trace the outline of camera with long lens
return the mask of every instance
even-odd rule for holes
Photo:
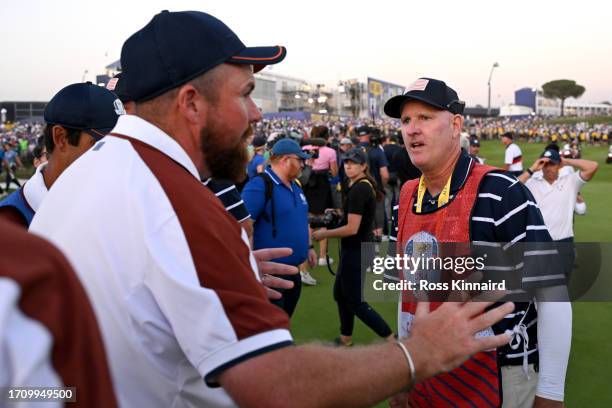
[[[331,229],[339,227],[341,223],[342,218],[339,214],[330,211],[325,213],[324,215],[310,216],[309,215],[308,220],[309,224],[312,229],[323,228]]]

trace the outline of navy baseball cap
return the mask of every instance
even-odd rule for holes
[[[552,163],[557,164],[561,162],[561,159],[560,154],[557,150],[551,149],[547,149],[542,153],[540,157],[543,158],[548,158]]]
[[[114,77],[110,79],[105,88],[116,94],[123,104],[124,103],[133,100],[127,93],[125,83],[126,85],[126,81],[122,77],[122,73],[117,73]]]
[[[165,10],[158,14],[144,27],[128,38],[123,45],[121,55],[122,75],[126,82],[126,93],[135,101],[143,101],[151,99],[187,82],[223,63],[244,64],[253,65],[255,73],[267,66],[282,61],[286,55],[286,49],[281,46],[257,47],[246,47],[233,31],[221,21],[206,13],[195,11],[169,12]]]
[[[358,127],[356,131],[357,131],[358,136],[363,136],[371,134],[371,130],[369,126],[365,125]]]
[[[346,153],[342,157],[344,161],[350,161],[359,164],[363,164],[367,162],[367,160],[366,153],[360,148],[353,148]]]
[[[476,147],[480,147],[480,144],[479,139],[475,138],[471,138],[470,141],[470,145]]]
[[[114,93],[103,87],[95,85],[90,82],[72,84],[65,87],[56,94],[47,105],[44,112],[44,119],[47,124],[82,130],[90,134],[94,139],[98,139],[107,134],[114,128],[119,116],[125,113],[123,105]]]
[[[252,143],[253,147],[257,148],[265,146],[267,141],[265,136],[256,136],[255,138],[254,136]]]
[[[404,103],[410,100],[417,100],[442,110],[446,110],[454,114],[462,114],[466,103],[460,100],[456,91],[448,86],[442,81],[430,78],[419,78],[406,88],[403,94],[395,96],[388,100],[384,106],[384,111],[389,117],[396,118],[400,118]]]
[[[275,156],[293,154],[297,155],[300,159],[307,159],[311,158],[311,155],[304,153],[301,149],[299,145],[295,140],[288,138],[284,138],[277,141],[274,145],[272,149],[271,154]]]

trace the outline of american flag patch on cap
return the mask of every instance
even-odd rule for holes
[[[118,78],[113,78],[111,79],[110,79],[106,86],[106,89],[112,91],[114,91],[116,87],[118,80]]]
[[[422,79],[418,79],[406,88],[404,93],[406,93],[412,91],[424,91],[426,88],[428,84],[429,80],[420,78]]]

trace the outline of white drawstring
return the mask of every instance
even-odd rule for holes
[[[529,338],[527,330],[527,327],[523,324],[521,319],[521,322],[511,330],[507,330],[505,334],[511,334],[512,337],[509,345],[512,350],[515,350],[519,348],[521,341],[523,344],[523,353],[521,353],[523,357],[523,370],[528,379],[532,378],[529,376],[528,365],[528,350]]]
[[[522,340],[523,344],[523,352],[517,355],[522,355],[523,359],[523,370],[528,380],[531,379],[528,368],[528,355],[530,354],[528,350],[529,342],[529,338],[527,330],[529,328],[523,323],[528,314],[529,310],[534,303],[530,302],[521,319],[517,325],[511,330],[506,330],[506,334],[508,334],[512,336],[511,340],[509,344],[512,350],[517,350]],[[529,326],[534,325],[535,320],[530,323]]]

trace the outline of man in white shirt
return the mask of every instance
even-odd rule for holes
[[[120,55],[128,94],[134,100],[136,115],[123,115],[111,133],[87,152],[64,173],[47,195],[30,228],[54,242],[70,259],[90,298],[100,326],[120,407],[270,406],[338,406],[346,407],[372,405],[420,380],[457,366],[473,353],[508,343],[508,334],[476,339],[474,334],[511,312],[514,306],[507,303],[483,314],[489,303],[448,303],[430,313],[426,306],[418,310],[411,339],[345,351],[316,345],[293,347],[286,313],[269,302],[257,274],[258,267],[243,230],[199,179],[209,176],[232,180],[243,178],[251,126],[262,118],[250,95],[256,84],[252,73],[285,58],[285,47],[246,47],[224,23],[204,12],[162,12],[125,42]],[[273,274],[296,268],[267,265],[266,270]],[[289,255],[288,250],[269,250],[270,259]]]
[[[501,142],[506,146],[504,160],[504,164],[502,168],[507,171],[518,177],[523,173],[522,156],[522,152],[519,146],[513,142],[513,132],[506,132],[502,135]]]
[[[573,219],[577,196],[584,185],[591,180],[598,168],[598,163],[591,160],[562,158],[557,150],[547,148],[538,160],[519,177],[520,181],[524,183],[533,195],[541,211],[546,225],[553,240],[559,242],[572,243],[574,235],[573,226]],[[569,244],[563,244],[559,249],[565,257],[566,273],[570,274],[573,264],[573,247]],[[579,170],[572,170],[573,166]]]

